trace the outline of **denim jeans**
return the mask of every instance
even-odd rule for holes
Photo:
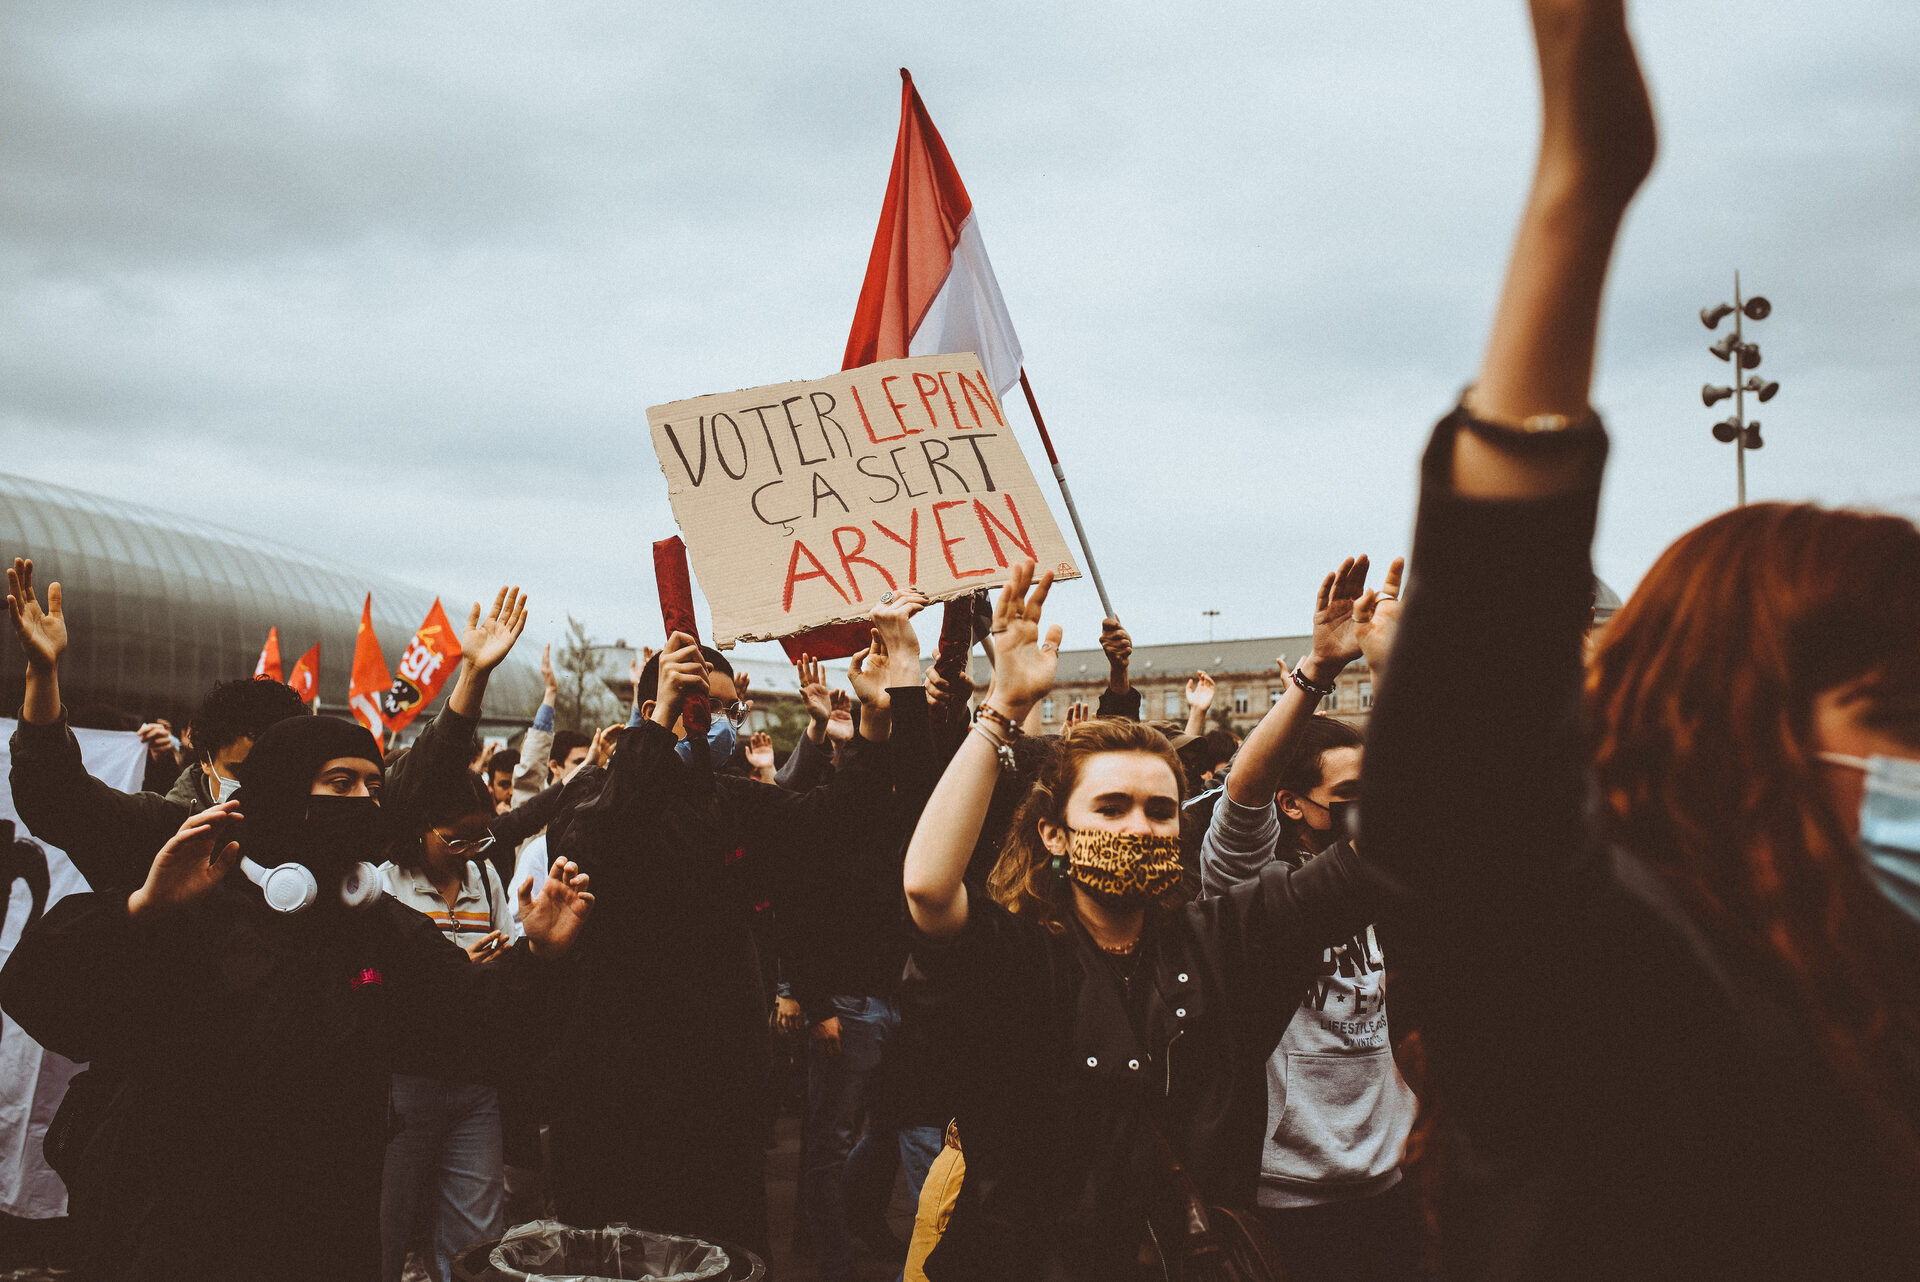
[[[870,1132],[858,1164],[849,1164],[862,1115],[873,1110],[873,1088],[885,1045],[899,1026],[898,1008],[889,999],[840,995],[831,1001],[840,1026],[840,1052],[836,1057],[823,1053],[817,1041],[809,1039],[809,1094],[806,1127],[806,1165],[802,1185],[802,1197],[821,1277],[833,1282],[853,1276],[853,1245],[848,1223],[847,1180],[876,1157],[879,1138]],[[884,1143],[890,1151],[893,1139],[889,1132]]]
[[[498,1093],[494,1087],[397,1074],[392,1078],[391,1099],[403,1128],[388,1145],[384,1168],[381,1215],[382,1282],[398,1282],[415,1225],[424,1221],[432,1226],[434,1278],[448,1282],[452,1258],[463,1248],[504,1233],[503,1147]]]

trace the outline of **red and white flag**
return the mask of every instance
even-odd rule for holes
[[[270,627],[270,631],[256,666],[255,679],[283,680],[281,660],[277,627]]]
[[[907,356],[975,352],[996,395],[1003,396],[1021,378],[1022,351],[985,250],[969,194],[906,69],[902,68],[901,118],[886,195],[843,361],[843,370]],[[819,659],[850,656],[868,644],[870,625],[859,622],[823,627],[781,639],[784,650],[796,662],[803,653]]]
[[[321,646],[317,643],[297,662],[286,682],[305,703],[312,704],[317,694],[317,677]]]
[[[1003,396],[1019,378],[1023,355],[990,264],[969,195],[906,70],[902,69],[901,119],[886,196],[843,362],[844,369],[907,356],[969,351],[976,353],[997,394]]]
[[[387,731],[382,711],[382,700],[392,684],[371,619],[371,596],[369,592],[363,607],[363,612],[357,631],[349,694],[349,705],[352,715],[384,745]]]

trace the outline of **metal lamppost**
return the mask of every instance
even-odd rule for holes
[[[1210,644],[1214,639],[1214,619],[1220,615],[1221,611],[1214,609],[1202,610],[1204,617],[1208,618],[1209,638]]]
[[[1736,270],[1733,304],[1723,303],[1700,309],[1701,322],[1712,331],[1731,314],[1735,327],[1707,349],[1721,361],[1734,363],[1735,380],[1732,386],[1703,385],[1702,402],[1709,407],[1730,396],[1735,399],[1734,413],[1711,428],[1716,440],[1736,444],[1736,462],[1738,506],[1744,506],[1746,493],[1744,452],[1761,448],[1760,422],[1745,420],[1744,395],[1753,391],[1761,403],[1769,402],[1780,388],[1778,383],[1745,373],[1761,364],[1760,347],[1744,339],[1743,320],[1762,321],[1770,315],[1771,305],[1762,295],[1742,300],[1739,276]]]

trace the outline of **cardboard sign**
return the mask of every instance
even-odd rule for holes
[[[1030,558],[1062,580],[1080,573],[975,355],[964,354],[904,358],[850,369],[826,378],[706,396],[650,408],[647,416],[674,512],[713,614],[716,647],[781,637],[831,623],[864,618],[885,591],[914,586],[936,601],[1006,582],[1011,564]]]

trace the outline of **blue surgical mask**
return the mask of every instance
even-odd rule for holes
[[[231,799],[241,786],[239,781],[215,773],[214,778],[217,793],[216,804],[225,802]]]
[[[1862,770],[1866,778],[1860,813],[1859,845],[1872,879],[1886,898],[1915,921],[1920,923],[1920,760],[1877,755],[1867,759],[1838,753],[1820,753],[1822,761]]]
[[[736,743],[736,733],[729,716],[716,712],[712,717],[707,736],[710,763],[717,768],[729,760],[734,752]],[[684,739],[675,747],[682,760],[690,762],[692,753],[690,741]]]

